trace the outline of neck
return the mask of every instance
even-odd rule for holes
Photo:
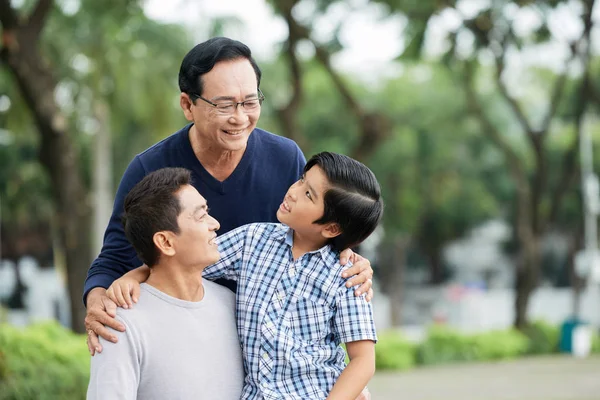
[[[223,181],[232,173],[240,162],[247,147],[239,150],[224,150],[213,143],[202,139],[197,133],[195,124],[189,129],[189,140],[195,155],[204,168],[217,179]]]
[[[328,240],[319,235],[318,237],[313,237],[310,235],[303,235],[294,230],[293,233],[293,242],[292,251],[294,259],[298,259],[303,255],[309,252],[317,250],[321,248],[326,245],[327,241]]]
[[[153,267],[152,271],[146,283],[154,287],[164,293],[170,296],[184,301],[197,302],[202,300],[204,296],[204,288],[202,282],[202,268],[183,268],[172,263],[160,263]]]

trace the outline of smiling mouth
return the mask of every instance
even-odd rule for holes
[[[242,134],[243,132],[244,134],[244,130],[221,130],[228,135],[233,136],[237,136]]]
[[[292,211],[291,210],[288,201],[284,199],[281,205],[284,210],[288,212]]]

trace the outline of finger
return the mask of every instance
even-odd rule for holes
[[[116,295],[115,297],[113,286],[111,285],[112,286],[108,288],[106,292],[106,296],[113,301],[116,301]]]
[[[366,293],[370,290],[372,285],[372,281],[371,279],[367,279],[358,289],[355,293],[358,296],[364,293]]]
[[[340,254],[340,265],[346,265],[353,253],[351,249],[344,249]]]
[[[357,275],[361,272],[360,266],[359,264],[355,264],[348,268],[342,272],[342,277],[346,278],[349,277],[353,277]],[[352,285],[345,285],[348,287],[354,286]]]
[[[132,294],[132,298],[135,303],[137,303],[138,300],[140,295],[140,285],[138,284],[133,286]]]
[[[128,307],[127,303],[124,296],[123,291],[120,285],[115,286],[115,290],[116,300],[117,298],[116,304],[120,307],[127,309]]]
[[[96,324],[92,330],[95,334],[100,336],[106,340],[110,341],[111,342],[116,343],[118,339],[116,335],[112,332],[108,330],[105,326],[99,323]],[[94,346],[94,343],[92,338],[92,334],[90,334],[90,341]],[[99,342],[96,344],[99,345]]]
[[[369,302],[373,299],[374,293],[371,287],[367,293],[366,297],[365,298],[367,302]]]
[[[88,352],[89,351],[91,356],[94,356],[95,352],[95,350],[93,346],[91,344],[89,334],[86,337],[86,344],[88,348]]]
[[[93,357],[95,352],[100,353],[102,352],[102,346],[100,345],[98,336],[93,330],[89,330],[88,333],[88,347],[92,349],[91,351]]]
[[[131,296],[131,287],[132,285],[128,283],[127,286],[125,293],[123,294],[128,307],[132,307],[133,304]]]
[[[125,326],[108,313],[104,312],[105,313],[94,315],[94,321],[90,324],[90,328],[99,335],[99,331],[96,329],[98,325],[107,326],[119,331],[125,331]],[[100,335],[103,336],[105,335]]]
[[[106,298],[104,299],[103,300],[103,304],[105,311],[104,315],[108,314],[107,315],[114,319],[116,317],[116,313],[117,307],[116,303],[111,300],[107,298]]]

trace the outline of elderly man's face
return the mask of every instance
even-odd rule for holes
[[[191,106],[191,113],[186,113],[186,117],[194,122],[193,131],[203,145],[220,152],[227,151],[240,151],[245,149],[249,135],[256,126],[260,113],[260,107],[250,110],[244,110],[240,104],[232,114],[224,115],[217,109],[201,99],[196,99],[195,104]],[[247,59],[241,58],[236,60],[226,61],[217,63],[212,70],[202,76],[203,86],[202,97],[216,104],[239,102],[258,98],[256,73]]]

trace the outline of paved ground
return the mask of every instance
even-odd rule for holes
[[[600,356],[583,359],[576,359],[569,356],[553,356],[485,364],[469,364],[422,368],[400,373],[377,373],[369,385],[373,400],[600,400]]]

